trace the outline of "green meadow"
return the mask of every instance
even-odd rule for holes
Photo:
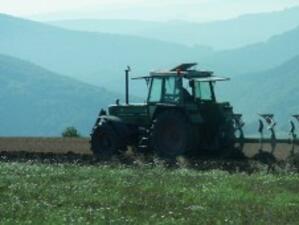
[[[292,172],[268,173],[262,171],[251,174],[241,172],[231,173],[219,170],[202,171],[184,168],[170,169],[163,166],[134,166],[109,164],[105,165],[45,164],[40,163],[0,162],[0,224],[140,224],[246,224],[299,224],[299,174]]]

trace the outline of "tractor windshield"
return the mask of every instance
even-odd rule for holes
[[[160,102],[162,97],[162,89],[163,79],[161,78],[153,78],[151,81],[150,91],[149,94],[148,101],[151,102]]]
[[[180,79],[176,77],[168,77],[164,79],[164,89],[163,98],[163,102],[170,103],[175,103],[179,102],[180,98]]]
[[[212,82],[195,82],[195,98],[204,101],[215,101],[214,91],[213,84]]]
[[[180,96],[182,83],[180,78],[174,77],[155,77],[151,79],[151,82],[149,94],[148,101],[154,103],[160,102],[171,103],[178,103],[180,100]]]

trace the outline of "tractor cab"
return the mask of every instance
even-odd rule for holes
[[[213,76],[213,72],[191,69],[198,64],[195,63],[191,63],[187,64],[182,64],[169,71],[163,72],[151,72],[149,77],[143,77],[149,84],[149,92],[147,100],[147,105],[150,118],[156,118],[158,114],[164,111],[171,110],[183,112],[187,116],[189,121],[193,124],[200,124],[202,135],[210,147],[211,143],[215,143],[215,137],[217,136],[221,129],[226,129],[226,121],[229,121],[229,128],[232,123],[233,117],[233,113],[232,108],[229,103],[218,103],[216,99],[215,88],[215,83],[219,81],[226,81],[230,79],[228,78]],[[231,132],[226,132],[226,134],[231,134]]]
[[[147,101],[148,104],[170,104],[181,105],[193,103],[216,103],[216,98],[214,90],[215,82],[218,81],[225,81],[230,79],[228,78],[217,77],[212,74],[214,73],[209,71],[205,71],[191,70],[190,68],[194,67],[197,63],[191,63],[189,64],[183,64],[169,71],[151,72],[149,76],[136,78],[134,79],[139,79],[141,78],[146,79],[147,83],[149,83],[149,89]]]
[[[191,120],[208,121],[214,122],[219,120],[220,116],[219,115],[220,112],[219,107],[221,103],[217,104],[214,88],[215,82],[229,80],[228,78],[217,77],[213,75],[213,72],[191,69],[198,64],[195,63],[185,63],[187,64],[182,64],[168,71],[160,71],[152,72],[147,76],[133,78],[133,80],[141,79],[145,79],[148,86],[148,95],[145,104],[133,104],[126,100],[126,104],[119,104],[111,105],[108,110],[109,114],[121,118],[128,123],[131,124],[141,125],[145,127],[150,125],[156,114],[162,110],[173,108],[180,109],[191,115],[190,116]],[[128,96],[128,88],[126,88],[126,96]]]

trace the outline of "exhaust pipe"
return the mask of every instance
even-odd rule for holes
[[[129,102],[129,73],[131,70],[130,66],[127,66],[127,69],[125,71],[125,102],[128,106]]]

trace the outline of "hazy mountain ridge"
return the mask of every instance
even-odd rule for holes
[[[214,54],[203,59],[202,62],[209,67],[210,67],[221,73],[230,73],[232,77],[236,74],[243,74],[256,72],[266,70],[280,65],[294,57],[299,54],[299,26],[294,29],[279,35],[273,36],[267,41],[237,49],[218,52]]]
[[[153,69],[160,68],[171,67],[184,61],[197,61],[200,55],[206,54],[205,49],[187,47],[182,45],[147,39],[121,35],[103,34],[85,32],[71,31],[44,24],[7,16],[5,15],[0,15],[0,25],[1,29],[0,44],[0,53],[6,54],[29,60],[37,64],[55,71],[81,80],[92,84],[112,86],[116,84],[110,81],[115,81],[119,82],[120,74],[130,64],[137,76]],[[117,90],[120,88],[120,83],[113,87]]]
[[[251,126],[251,130],[257,131],[257,120],[258,118],[257,113],[274,113],[278,123],[278,128],[288,132],[289,126],[289,120],[291,119],[291,115],[299,113],[299,107],[298,103],[299,95],[298,89],[299,79],[299,53],[297,56],[277,67],[266,71],[236,77],[222,87],[222,93],[224,98],[229,98],[233,103],[237,111],[244,114],[244,118],[249,124],[249,129]]]
[[[217,73],[232,76],[260,71],[274,67],[279,65],[295,56],[299,51],[299,28],[287,32],[272,38],[265,42],[240,48],[238,49],[214,52],[206,48],[189,47],[182,45],[147,39],[121,35],[84,32],[66,30],[43,24],[6,16],[2,15],[0,18],[0,24],[4,35],[0,35],[0,52],[29,60],[44,67],[52,70],[95,85],[104,85],[109,89],[118,90],[123,87],[123,70],[127,65],[131,65],[134,75],[142,75],[153,69],[170,68],[182,62],[195,61],[200,63],[200,68],[215,70]],[[136,95],[140,95],[145,92],[144,87],[135,90]]]
[[[39,136],[60,135],[63,129],[69,126],[76,126],[82,134],[87,135],[91,129],[98,113],[101,107],[105,107],[117,98],[117,95],[102,88],[91,86],[63,76],[58,75],[28,62],[4,55],[0,55],[0,100],[1,104],[0,111],[0,135],[9,136],[21,136],[34,135]]]
[[[0,42],[0,52],[28,60],[44,67],[92,84],[103,85],[108,89],[123,90],[123,70],[128,64],[132,66],[134,75],[142,75],[152,69],[170,68],[182,62],[195,61],[200,63],[199,68],[215,70],[217,74],[230,76],[234,78],[222,95],[233,102],[237,111],[245,114],[250,124],[256,120],[256,112],[273,112],[277,114],[278,120],[286,126],[289,114],[299,112],[297,107],[298,95],[291,93],[297,90],[298,81],[296,76],[298,69],[299,38],[299,27],[283,34],[275,36],[265,42],[237,49],[218,52],[213,52],[207,49],[186,47],[182,45],[128,36],[71,31],[4,15],[0,15],[0,25],[1,29]],[[63,82],[53,73],[36,66],[28,66],[28,70],[20,61],[13,63],[2,59],[2,74],[10,72],[18,74],[22,81],[14,82],[5,80],[1,81],[3,89],[1,96],[5,106],[0,112],[3,118],[8,118],[3,121],[3,134],[13,135],[16,129],[12,128],[12,123],[22,127],[18,131],[20,135],[50,135],[57,134],[64,126],[74,125],[84,132],[88,132],[100,107],[113,102],[116,97],[113,93],[74,81],[83,85],[81,89],[76,85],[67,88],[69,84]],[[45,73],[50,81],[50,87],[44,85],[48,82],[38,82],[39,75],[34,77],[32,82],[23,76],[31,77],[34,70],[35,75]],[[146,92],[145,86],[140,86],[132,93],[138,95]],[[25,116],[29,118],[35,118],[35,123],[19,118],[23,110]],[[65,110],[59,112],[56,117],[56,108]],[[45,108],[47,108],[49,114],[45,116]],[[29,89],[35,94],[27,94]],[[277,86],[279,91],[271,90]],[[45,92],[49,89],[53,89],[53,92]],[[283,75],[290,77],[285,80]],[[70,98],[73,94],[77,98]],[[74,118],[67,116],[73,114]],[[67,94],[64,90],[70,90]],[[56,86],[63,83],[59,88]],[[29,104],[33,108],[28,108]],[[11,79],[15,76],[11,75]]]
[[[125,20],[108,20],[84,19],[53,21],[48,22],[51,24],[70,29],[78,30],[119,34],[127,34],[144,37],[151,38],[188,45],[210,46],[217,49],[224,49],[237,48],[256,43],[265,41],[272,36],[285,32],[294,28],[299,25],[299,7],[295,7],[284,10],[272,12],[243,15],[239,17],[226,20],[201,23],[182,21],[159,22],[147,21]]]

